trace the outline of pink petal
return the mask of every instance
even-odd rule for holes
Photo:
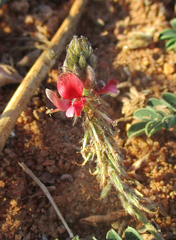
[[[55,105],[58,110],[62,111],[66,111],[71,105],[71,100],[63,99],[59,99],[54,92],[48,89],[46,89],[45,92],[50,101]]]
[[[67,117],[73,117],[75,112],[75,108],[76,107],[72,106],[71,107],[67,109],[66,114]]]
[[[74,100],[73,105],[75,109],[75,114],[78,118],[81,114],[83,106],[86,101],[86,100],[87,99],[83,98],[80,100],[75,101]]]
[[[67,99],[77,98],[82,97],[83,89],[83,84],[79,78],[75,75],[71,73],[64,73],[60,75],[57,81],[57,87],[58,91],[62,98]]]
[[[98,90],[97,92],[99,95],[107,93],[112,93],[117,94],[117,89],[116,85],[118,84],[118,81],[114,79],[110,79],[103,89],[102,88],[99,92]]]

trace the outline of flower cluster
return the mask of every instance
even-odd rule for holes
[[[52,113],[58,111],[66,111],[66,115],[67,117],[71,117],[75,116],[78,117],[80,116],[84,106],[86,104],[88,96],[85,94],[83,82],[75,75],[69,72],[60,75],[57,81],[57,88],[59,95],[60,93],[61,98],[58,98],[56,94],[52,91],[48,89],[46,89],[46,94],[47,96],[50,100],[56,107],[56,109],[50,111],[50,113]],[[102,85],[98,90],[95,86],[94,91],[94,92],[99,95],[107,93],[112,93],[117,94],[117,89],[116,84],[117,86],[118,81],[114,79],[111,79],[106,85]]]

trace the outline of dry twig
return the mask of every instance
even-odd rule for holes
[[[54,208],[59,218],[62,222],[64,226],[69,234],[70,238],[73,238],[74,236],[72,232],[65,221],[61,213],[53,199],[48,190],[45,186],[32,172],[24,163],[18,163],[22,168],[38,185],[42,190],[47,197],[50,202]]]
[[[60,55],[63,50],[64,49],[68,39],[72,33],[75,27],[78,22],[81,15],[88,0],[75,0],[73,5],[68,16],[64,21],[52,39],[49,45],[47,50],[42,53],[21,83],[11,99],[5,109],[1,116],[0,121],[0,150],[1,152],[9,135],[15,124],[17,119],[26,106],[33,94],[35,90],[51,68],[55,64],[56,60]]]

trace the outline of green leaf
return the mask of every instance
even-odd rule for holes
[[[122,240],[122,239],[117,233],[114,229],[112,229],[108,231],[106,235],[106,240]]]
[[[176,37],[176,31],[175,31],[172,29],[166,29],[164,30],[160,33],[159,38],[160,40],[164,40],[171,39]]]
[[[165,112],[164,112],[164,108],[166,109],[166,106],[165,108],[164,106],[163,110],[157,110],[156,112],[160,114],[162,117],[162,118],[164,117],[168,117],[172,114],[171,113],[169,114]],[[168,108],[167,107],[167,109],[168,109]],[[169,110],[170,110],[170,109],[169,108]]]
[[[75,236],[72,240],[79,240],[79,236]]]
[[[168,93],[163,93],[162,95],[163,99],[167,102],[174,112],[176,112],[176,96],[174,94],[170,93],[166,92]]]
[[[161,100],[154,98],[150,98],[148,101],[148,105],[149,105],[153,107],[161,105],[165,105],[164,104]]]
[[[168,130],[175,124],[176,124],[176,116],[172,117],[174,116],[171,116],[163,118],[162,122],[164,127]]]
[[[128,240],[143,240],[139,233],[133,228],[132,227],[128,227],[125,231],[125,239]]]
[[[127,133],[127,135],[130,139],[131,138],[144,134],[142,133],[145,133],[145,130],[146,124],[149,122],[147,121],[142,121],[135,123],[131,125]]]
[[[100,199],[105,198],[103,197],[107,196],[111,189],[111,185],[109,182],[102,190],[101,192]]]
[[[162,116],[155,111],[157,110],[150,108],[142,108],[140,109],[139,109],[135,111],[133,116],[138,119],[147,121],[154,120],[161,120],[162,118]]]
[[[163,125],[161,121],[151,121],[147,123],[145,130],[146,135],[149,137],[150,137],[156,132],[163,128]]]
[[[167,41],[165,45],[166,50],[168,50],[168,51],[174,48],[174,45],[176,41],[176,37],[174,38],[173,38]]]
[[[171,26],[175,31],[176,29],[176,18],[172,19],[170,22]]]
[[[91,237],[91,239],[89,240],[98,240],[94,237],[95,236]]]

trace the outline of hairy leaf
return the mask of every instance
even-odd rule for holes
[[[161,120],[162,118],[163,117],[154,110],[156,109],[148,108],[143,108],[136,110],[134,114],[134,118],[136,118],[142,120],[148,121],[153,120]]]
[[[131,125],[127,133],[127,136],[130,138],[132,138],[140,135],[144,133],[145,133],[145,129],[146,125],[148,122],[149,121],[142,121],[135,123]]]
[[[172,117],[174,116],[171,116],[163,118],[162,122],[164,127],[168,130],[175,124],[176,124],[176,116]]]
[[[139,233],[133,228],[132,227],[128,227],[125,231],[125,239],[128,240],[143,240]]]
[[[159,38],[160,40],[164,40],[171,39],[176,37],[176,31],[175,31],[172,29],[166,29],[164,30],[160,33]]]
[[[151,121],[147,123],[145,130],[146,135],[149,137],[150,137],[156,132],[163,128],[163,125],[161,121],[159,121],[153,120],[155,121]]]
[[[171,20],[170,23],[172,28],[176,31],[176,18],[175,18]]]
[[[150,98],[148,101],[148,105],[152,106],[152,107],[160,105],[164,105],[164,104],[161,100],[154,98]]]
[[[106,240],[122,240],[122,239],[117,233],[114,229],[112,229],[108,231],[106,236]]]
[[[162,95],[163,99],[167,102],[174,112],[176,112],[176,96],[174,94],[170,93],[166,92],[168,93],[163,93]]]
[[[167,51],[168,49],[168,51],[173,49],[174,47],[174,45],[176,41],[176,37],[172,38],[166,42],[165,47]]]

